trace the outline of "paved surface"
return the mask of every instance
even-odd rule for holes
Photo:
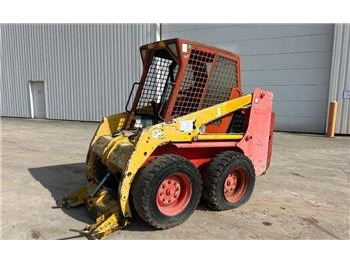
[[[266,175],[258,178],[251,200],[239,209],[222,212],[213,212],[200,205],[195,213],[183,224],[170,230],[154,230],[135,217],[126,229],[113,234],[107,239],[350,239],[350,137],[338,137],[334,139],[327,139],[322,136],[284,133],[275,133],[273,158],[271,166]],[[1,239],[57,239],[73,237],[75,233],[69,232],[69,228],[82,229],[86,223],[92,223],[84,208],[65,210],[50,208],[55,205],[55,199],[60,199],[85,183],[84,162],[89,141],[98,125],[94,123],[2,118],[1,137]]]

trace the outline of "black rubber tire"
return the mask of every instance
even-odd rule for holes
[[[178,225],[186,221],[195,210],[200,200],[202,185],[201,177],[197,168],[190,162],[186,159],[178,155],[170,154],[166,154],[157,157],[150,162],[139,172],[134,181],[131,190],[133,204],[134,208],[141,219],[149,225],[158,229],[167,229]],[[190,179],[192,187],[192,193],[189,202],[185,208],[185,209],[176,215],[170,216],[165,215],[158,209],[156,201],[157,191],[163,180],[176,172],[182,172]]]
[[[232,209],[240,206],[249,200],[253,191],[255,182],[255,172],[254,167],[249,158],[238,152],[230,151],[225,151],[215,156],[212,160],[206,167],[203,172],[202,178],[203,180],[203,187],[202,198],[205,205],[214,210],[219,211]],[[240,199],[233,203],[226,200],[224,193],[224,185],[227,175],[233,170],[239,168],[244,169],[247,181],[246,189]]]

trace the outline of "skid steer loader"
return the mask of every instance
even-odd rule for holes
[[[125,112],[104,118],[91,141],[86,161],[88,183],[58,203],[59,207],[68,208],[85,205],[90,215],[96,219],[94,224],[88,225],[85,229],[76,231],[90,239],[99,239],[127,225],[131,218],[131,211],[136,212],[143,221],[158,229],[165,229],[179,225],[189,218],[196,208],[201,198],[208,207],[214,210],[224,210],[236,208],[249,200],[253,190],[256,176],[262,175],[269,167],[271,155],[274,118],[272,107],[272,93],[258,88],[252,93],[243,95],[241,90],[240,59],[237,54],[191,41],[180,39],[171,39],[145,45],[140,48],[143,65],[143,73],[139,83],[134,83],[126,105]]]

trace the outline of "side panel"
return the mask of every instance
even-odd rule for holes
[[[271,124],[273,124],[273,121],[271,121],[272,113],[272,103],[273,95],[271,92],[265,91],[261,89],[256,89],[253,95],[252,104],[250,114],[249,124],[246,132],[243,138],[237,145],[244,153],[248,157],[250,158],[253,163],[257,177],[262,174],[266,171],[269,163],[269,147],[271,147],[270,140],[272,144],[270,133],[272,130]]]

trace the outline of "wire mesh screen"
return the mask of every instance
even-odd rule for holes
[[[239,110],[234,112],[234,115],[230,124],[229,129],[229,133],[243,133],[244,124],[245,118],[245,114],[243,111]]]
[[[198,110],[204,89],[207,83],[214,57],[214,54],[193,49],[192,49],[188,63],[180,89],[173,109],[172,116],[177,117],[193,112]]]
[[[230,95],[232,90],[232,87],[237,86],[237,66],[236,61],[221,56],[217,56],[216,61],[212,70],[210,79],[204,99],[202,106],[204,108],[229,100]]]
[[[151,103],[152,101],[156,104],[160,104],[161,100],[167,99],[163,97],[163,93],[168,97],[171,90],[165,93],[165,89],[171,88],[171,85],[168,85],[167,82],[169,75],[170,66],[173,64],[173,60],[161,57],[154,56],[146,77],[140,98],[138,102],[137,109],[137,114],[153,114],[153,108]]]

